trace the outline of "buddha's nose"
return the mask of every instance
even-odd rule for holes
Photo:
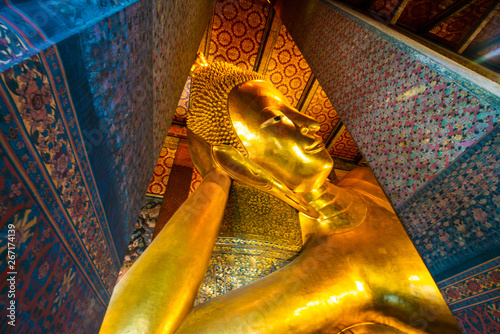
[[[289,110],[284,111],[285,115],[299,128],[302,134],[307,135],[314,135],[320,129],[320,125],[315,119],[311,117],[301,113],[294,109],[290,108]]]
[[[310,117],[302,114],[299,114],[302,116],[300,120],[300,121],[297,122],[300,127],[300,130],[302,134],[307,135],[313,135],[319,131],[320,127],[320,125],[317,121]]]
[[[320,129],[320,125],[317,121],[313,120],[306,125],[308,129],[308,134],[313,134],[317,133]]]

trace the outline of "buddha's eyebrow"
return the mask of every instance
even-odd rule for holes
[[[273,123],[281,120],[284,116],[285,115],[277,115],[273,117],[271,117],[269,118],[262,123],[260,124],[259,128],[263,128]]]

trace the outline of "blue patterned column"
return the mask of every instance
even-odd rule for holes
[[[15,323],[0,322],[0,333],[97,333],[116,280],[131,233],[145,195],[162,143],[191,65],[196,56],[196,50],[211,14],[212,1],[154,1],[77,0],[73,1],[45,0],[34,1],[6,0],[0,11],[0,241],[0,295],[5,296],[15,288],[15,296],[0,301],[0,313],[3,320],[11,311],[6,308],[13,302]],[[156,101],[154,92],[160,83],[169,85],[169,92],[161,102]],[[162,41],[152,39],[159,34],[169,41],[167,45],[159,45]],[[6,278],[15,275],[15,284],[11,285]],[[181,49],[185,36],[190,36],[189,42]]]

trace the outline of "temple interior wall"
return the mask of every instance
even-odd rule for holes
[[[10,41],[0,58],[0,230],[5,239],[8,224],[16,225],[17,325],[15,329],[2,322],[0,332],[97,332],[122,263],[130,236],[187,76],[213,8],[213,1],[126,1],[121,4],[82,1],[13,1],[0,10],[0,37]],[[378,179],[464,331],[468,333],[487,332],[500,322],[498,287],[500,279],[500,243],[499,142],[500,90],[498,86],[344,8],[316,0],[304,8],[296,1],[277,1],[277,9],[284,23]],[[1,294],[5,296],[9,285],[4,279],[0,283]],[[2,273],[7,271],[6,256],[0,262]],[[150,211],[157,207],[157,200],[143,208]],[[1,253],[7,250],[3,240],[0,246]]]

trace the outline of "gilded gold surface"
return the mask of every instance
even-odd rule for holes
[[[168,223],[115,287],[101,328],[100,333],[171,333],[177,328],[190,310],[195,300],[197,291],[203,279],[221,222],[231,180],[223,173],[213,170],[205,178],[196,190],[173,216]]]
[[[101,333],[440,333],[460,333],[459,328],[428,271],[416,251],[370,170],[366,168],[354,170],[335,186],[325,179],[332,167],[332,161],[316,134],[320,127],[314,120],[295,111],[275,88],[258,78],[239,81],[248,74],[234,74],[239,70],[231,68],[226,79],[220,65],[213,65],[217,78],[207,74],[212,65],[203,66],[202,76],[194,75],[193,86],[217,89],[210,80],[224,82],[223,93],[199,89],[192,93],[193,103],[197,100],[211,100],[206,121],[201,120],[200,108],[196,110],[198,120],[207,124],[191,123],[190,142],[194,162],[201,173],[207,176],[201,185],[182,207],[120,283],[113,295]],[[224,228],[216,246],[211,268],[209,262],[219,230],[228,187],[225,173],[237,181],[277,196],[300,211],[301,226],[305,247],[289,264],[277,271],[269,270],[264,247],[268,240],[251,240],[224,236]],[[215,297],[191,308],[206,269],[210,267],[203,292]],[[266,276],[248,284],[248,265],[253,263],[256,277],[272,271]],[[221,132],[213,134],[206,131],[208,124],[210,129]],[[225,268],[217,267],[216,263],[225,263]],[[269,249],[277,254],[284,249]],[[259,228],[256,220],[251,229]],[[214,96],[225,97],[214,102]],[[203,218],[205,211],[211,219]],[[202,205],[196,206],[197,197]],[[247,199],[246,207],[253,203]],[[256,242],[258,247],[249,247]]]

